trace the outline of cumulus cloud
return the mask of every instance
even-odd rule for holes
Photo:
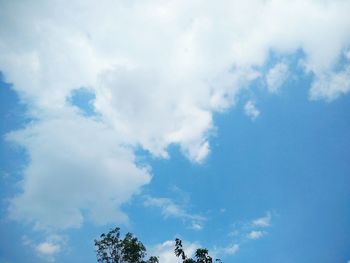
[[[348,74],[347,68],[342,72],[334,72],[333,67],[340,55],[350,44],[350,1],[327,1],[304,0],[288,1],[207,1],[106,1],[99,3],[92,1],[39,1],[30,3],[23,1],[2,1],[0,11],[0,69],[28,108],[29,114],[35,121],[24,129],[10,134],[8,139],[21,145],[28,151],[29,162],[24,174],[21,193],[12,199],[10,213],[14,218],[27,219],[41,226],[73,227],[83,223],[84,209],[94,221],[103,222],[108,218],[126,221],[126,215],[121,212],[120,205],[151,180],[148,170],[135,165],[134,148],[141,147],[157,157],[168,158],[167,147],[175,143],[192,162],[202,163],[210,152],[209,140],[214,127],[213,114],[225,110],[234,105],[240,91],[263,74],[257,70],[264,66],[271,52],[287,56],[299,50],[303,50],[305,70],[312,73],[315,79],[310,92],[313,99],[332,99],[349,91],[349,85],[345,79]],[[95,95],[94,110],[99,116],[98,120],[71,113],[71,106],[67,101],[73,91],[85,86]],[[258,116],[253,103],[249,108],[254,119]],[[67,189],[67,194],[62,194],[63,189]]]
[[[205,219],[204,217],[199,215],[190,213],[185,210],[184,208],[177,204],[175,202],[168,198],[164,198],[146,197],[145,201],[144,202],[145,206],[151,206],[160,208],[162,214],[165,218],[172,217],[181,219],[185,221],[190,221],[191,223],[190,228],[194,229],[195,230],[201,230],[203,227],[203,222]]]
[[[286,80],[288,76],[288,65],[284,63],[278,63],[272,67],[268,72],[266,76],[266,80],[268,91],[271,93],[276,93],[278,92],[280,88]]]
[[[247,116],[251,118],[251,120],[255,120],[260,114],[260,112],[256,107],[254,102],[250,100],[249,101],[248,100],[244,106],[244,111]]]
[[[53,227],[57,228],[78,227],[83,223],[84,216],[83,211],[87,217],[97,223],[117,222],[122,223],[127,222],[127,217],[118,207],[126,201],[144,185],[150,181],[150,175],[147,168],[135,165],[135,157],[132,151],[126,147],[122,147],[118,138],[112,130],[101,122],[79,116],[73,111],[67,111],[63,116],[61,111],[59,116],[47,116],[47,119],[32,123],[24,129],[8,134],[7,139],[26,148],[30,157],[30,161],[24,172],[24,176],[21,184],[23,191],[11,200],[9,211],[11,217],[23,221],[33,222],[37,228],[44,228]]]

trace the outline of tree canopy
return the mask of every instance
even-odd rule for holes
[[[159,263],[158,258],[151,256],[146,262],[144,259],[146,255],[146,249],[144,245],[135,237],[131,233],[127,233],[123,239],[120,238],[120,228],[117,227],[109,231],[106,235],[103,233],[98,240],[94,240],[96,249],[97,261],[100,263]]]
[[[212,257],[208,255],[208,250],[204,248],[198,248],[195,253],[195,258],[188,258],[187,255],[186,255],[182,245],[182,241],[180,239],[176,238],[175,241],[175,254],[176,256],[181,258],[183,262],[184,263],[212,263],[213,261]],[[216,262],[221,262],[221,260],[219,259],[215,259]]]
[[[158,257],[152,256],[146,261],[144,259],[146,256],[146,247],[135,237],[131,233],[127,233],[123,239],[120,238],[120,228],[116,227],[108,232],[107,234],[101,234],[100,239],[94,240],[95,245],[96,249],[97,261],[100,263],[159,263]],[[175,255],[181,259],[183,263],[213,263],[212,257],[208,255],[208,250],[204,248],[198,248],[195,253],[194,258],[190,258],[186,255],[182,245],[182,241],[176,237],[175,242],[175,250],[174,248]],[[216,259],[215,262],[221,262],[221,259]]]

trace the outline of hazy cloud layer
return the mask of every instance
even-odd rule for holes
[[[167,147],[175,143],[192,162],[202,163],[210,152],[209,140],[213,127],[213,113],[223,111],[234,104],[238,93],[252,81],[265,76],[257,70],[264,66],[272,51],[285,57],[301,50],[305,57],[299,64],[315,78],[310,90],[310,99],[331,100],[349,91],[349,60],[343,69],[335,70],[336,64],[350,45],[350,1],[325,0],[269,1],[262,0],[242,1],[102,1],[77,1],[37,1],[29,3],[24,1],[2,1],[0,11],[0,69],[24,102],[28,105],[30,115],[35,121],[22,130],[9,134],[8,139],[23,146],[28,152],[29,160],[21,186],[23,191],[11,200],[10,211],[12,217],[31,221],[39,227],[66,227],[79,226],[86,215],[96,222],[103,223],[107,220],[127,221],[126,215],[121,212],[120,206],[150,180],[149,170],[135,165],[134,148],[141,147],[157,157],[168,158]],[[84,86],[95,94],[94,109],[99,118],[88,118],[77,113],[67,101],[72,92]],[[271,69],[268,79],[274,90],[283,83],[278,70]]]

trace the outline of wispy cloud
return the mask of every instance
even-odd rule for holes
[[[258,230],[258,231],[256,230],[254,230],[250,232],[249,233],[247,236],[249,239],[259,239],[264,236],[266,232]]]
[[[249,117],[254,121],[260,115],[260,111],[256,108],[255,102],[251,100],[248,100],[244,106],[244,108],[245,114]]]
[[[23,244],[32,248],[36,253],[39,257],[49,262],[54,262],[57,255],[64,249],[66,244],[66,240],[62,236],[56,235],[48,235],[50,236],[46,237],[45,241],[40,242],[36,242],[26,236],[23,236],[22,239]]]
[[[238,252],[239,248],[240,248],[239,244],[233,244],[231,245],[230,245],[224,248],[223,251],[225,254],[229,255],[233,255]]]
[[[272,216],[271,212],[266,212],[266,215],[252,220],[240,222],[236,222],[233,224],[233,228],[228,235],[231,240],[232,245],[225,247],[227,248],[231,247],[233,254],[237,252],[242,245],[243,247],[245,243],[254,241],[262,238],[268,234],[268,228],[271,227]],[[225,252],[227,254],[226,252],[231,251],[220,248],[221,253]]]
[[[209,248],[210,255],[215,258],[226,257],[232,256],[239,252],[242,246],[244,246],[246,242],[251,242],[259,239],[267,235],[267,228],[271,227],[272,213],[267,211],[266,216],[244,222],[236,223],[235,225],[234,234],[229,235],[232,240],[226,245]],[[162,214],[166,217],[174,217],[183,219],[190,218],[190,219],[197,218],[201,218],[200,216],[187,213],[184,209],[181,208],[168,198],[155,198],[147,197],[145,200],[145,205],[158,207],[162,209]],[[162,243],[154,246],[149,250],[155,255],[160,256],[161,262],[178,263],[178,259],[174,255],[174,241],[166,241]],[[187,255],[192,256],[197,248],[202,246],[197,242],[192,242],[184,241],[185,245],[184,245]],[[264,228],[264,231],[259,229]]]
[[[271,212],[267,212],[265,216],[263,217],[258,218],[253,220],[252,223],[253,226],[260,227],[269,227],[270,225],[271,219],[272,217]]]
[[[61,248],[59,244],[57,244],[50,242],[45,242],[38,244],[35,248],[35,249],[41,256],[46,258],[49,261],[54,261],[54,257],[59,251],[60,253]]]
[[[191,229],[196,230],[202,230],[203,229],[203,225],[197,222],[192,222],[191,226],[190,227]]]
[[[177,218],[178,218],[187,222],[188,220],[190,223],[190,228],[194,229],[195,230],[201,230],[203,227],[203,223],[206,219],[206,218],[202,216],[197,214],[193,214],[187,211],[181,206],[177,204],[172,200],[168,198],[158,198],[146,196],[144,201],[144,205],[146,206],[159,208],[161,210],[161,214],[166,218],[170,217]]]

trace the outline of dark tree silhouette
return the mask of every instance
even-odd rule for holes
[[[131,233],[127,233],[123,239],[120,238],[120,228],[116,227],[108,232],[107,234],[103,233],[98,240],[94,240],[95,245],[96,249],[97,261],[100,263],[159,263],[158,257],[151,256],[146,262],[144,259],[146,255],[146,249],[144,245],[135,237]],[[185,253],[180,239],[176,238],[175,241],[175,255],[181,258],[183,263],[213,263],[212,257],[208,255],[208,250],[204,248],[198,248],[195,253],[194,258],[188,258]],[[214,260],[219,263],[222,261],[219,259]]]
[[[176,256],[181,258],[183,262],[184,263],[213,263],[213,259],[208,254],[208,250],[204,248],[198,248],[195,253],[195,259],[189,258],[187,257],[185,253],[182,245],[182,241],[180,239],[176,238],[175,241],[175,254]],[[223,262],[219,259],[215,259],[216,262]]]
[[[100,263],[159,263],[158,258],[152,256],[146,261],[143,260],[146,255],[146,249],[144,245],[135,237],[131,233],[127,233],[124,238],[125,239],[120,239],[120,228],[117,227],[106,234],[101,235],[99,240],[94,240],[96,249],[97,261]]]

